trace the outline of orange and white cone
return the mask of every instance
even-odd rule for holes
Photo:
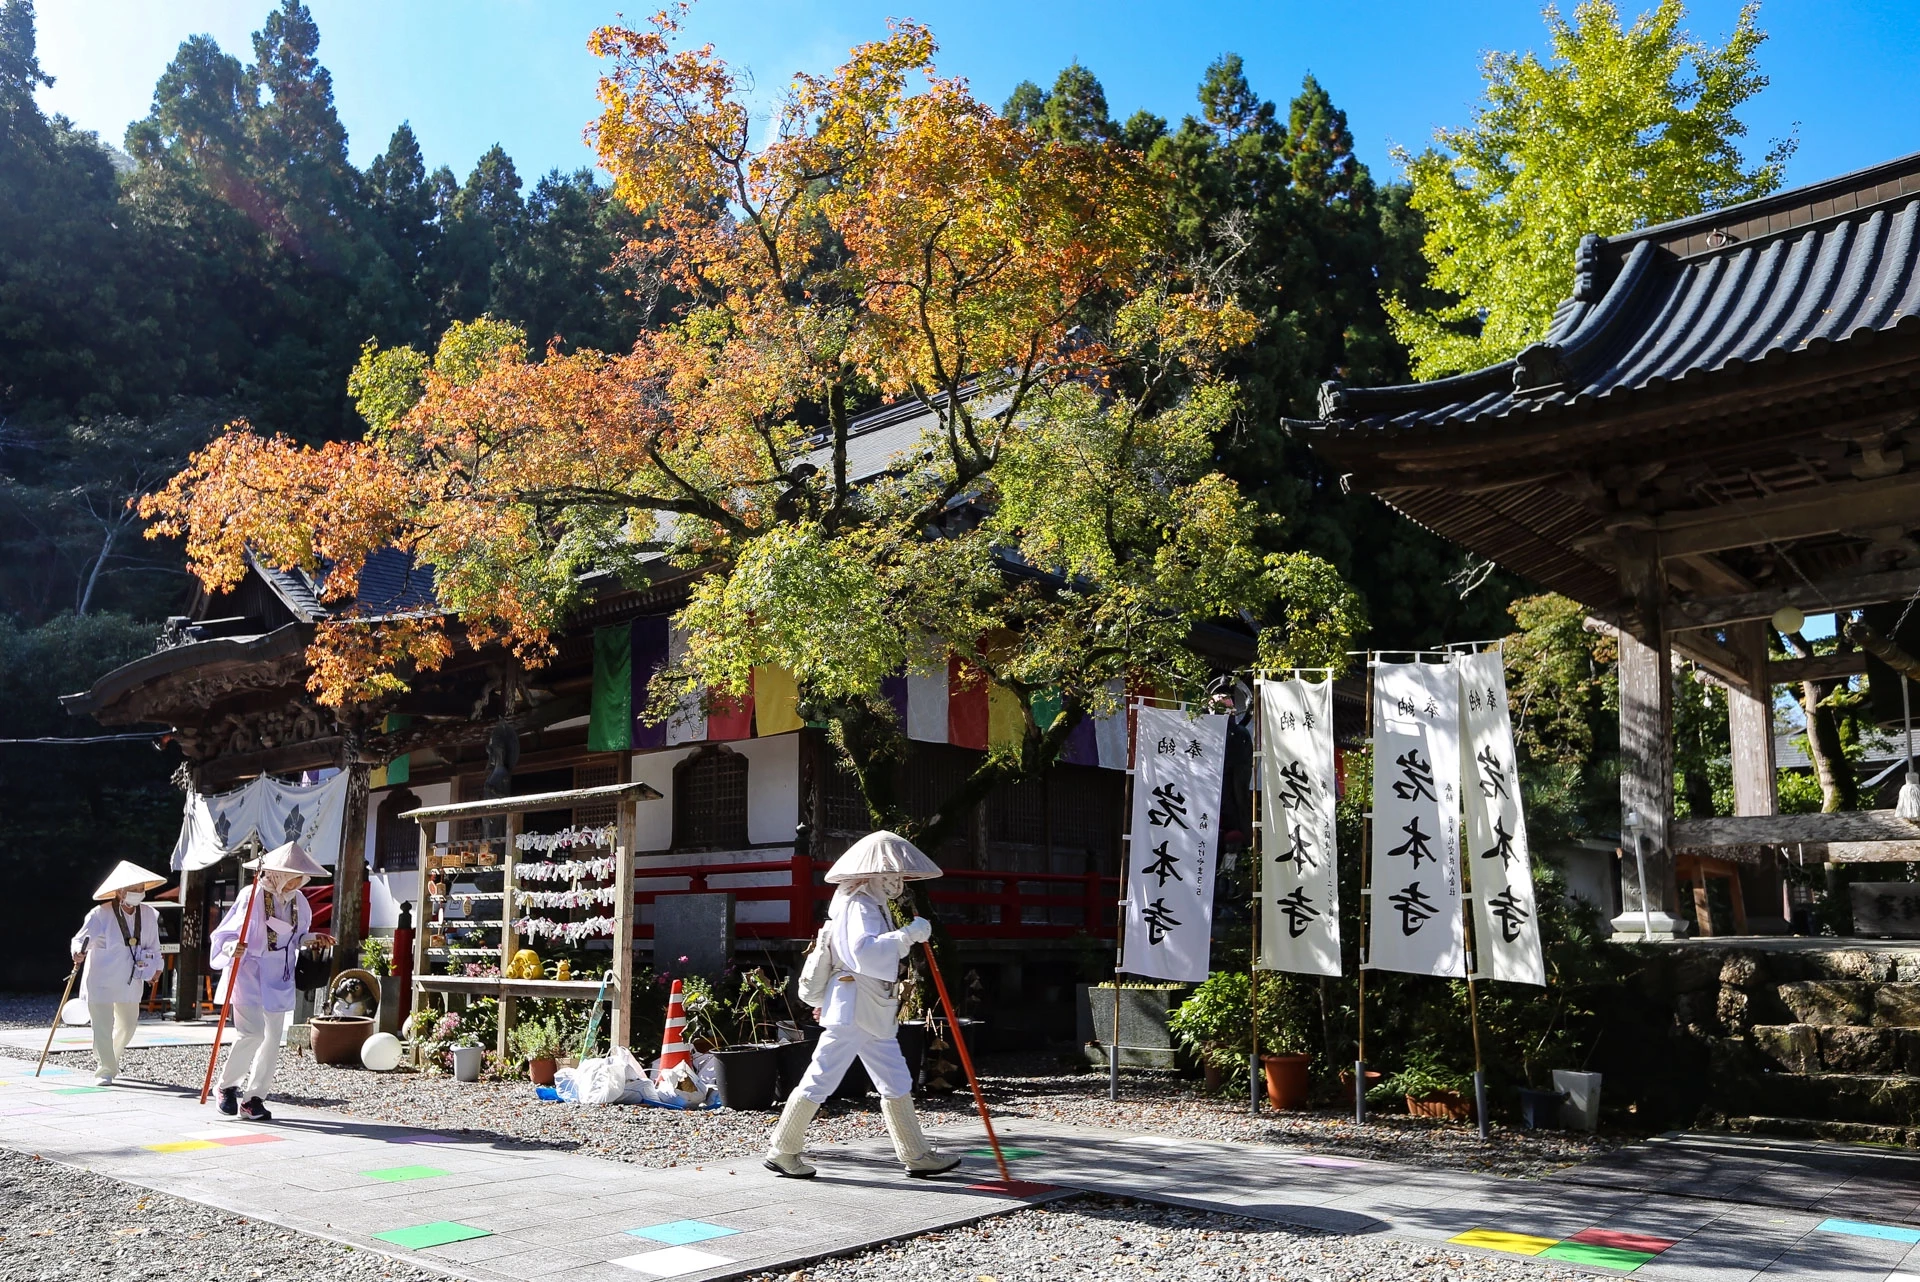
[[[684,1094],[693,1095],[702,1093],[695,1071],[689,1046],[684,1039],[686,1020],[683,1003],[682,980],[672,981],[663,1036],[661,1057],[656,1067],[655,1086],[662,1090],[676,1090]]]

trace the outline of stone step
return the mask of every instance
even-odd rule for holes
[[[1750,1032],[1751,1043],[1763,1062],[1772,1069],[1791,1074],[1837,1073],[1850,1074],[1920,1074],[1920,1028],[1851,1026],[1795,1023],[1780,1025],[1755,1025]]]
[[[1787,1073],[1764,1074],[1750,1084],[1750,1097],[1741,1114],[1788,1117],[1900,1127],[1920,1126],[1920,1075],[1904,1073],[1885,1074],[1820,1072],[1803,1074]]]
[[[1789,1016],[1785,1022],[1826,1026],[1920,1027],[1920,983],[1906,982],[1877,983],[1865,980],[1812,979],[1773,984],[1771,991],[1777,1005],[1771,1013],[1763,1008],[1752,1013],[1757,1017],[1784,1012]],[[1759,994],[1764,1002],[1766,989]]]
[[[1749,1116],[1725,1119],[1727,1128],[1733,1132],[1786,1137],[1873,1144],[1920,1149],[1920,1127],[1907,1127],[1789,1117]]]

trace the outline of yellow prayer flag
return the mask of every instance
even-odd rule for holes
[[[790,732],[801,728],[803,723],[799,715],[797,685],[792,673],[777,665],[756,666],[753,675],[755,734],[760,737]]]

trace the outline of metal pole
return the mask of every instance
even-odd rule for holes
[[[1474,966],[1474,956],[1469,950],[1467,981],[1475,1061],[1474,1084],[1479,1135],[1483,1139],[1488,1138],[1490,1133],[1480,1035],[1477,1014],[1477,997],[1473,972]]]
[[[1263,789],[1260,785],[1263,778],[1265,744],[1259,737],[1261,726],[1259,684],[1256,679],[1252,720],[1256,746],[1254,765],[1255,786],[1252,798],[1253,830],[1249,853],[1252,865],[1250,873],[1250,913],[1249,958],[1251,1033],[1249,1101],[1251,1114],[1258,1114],[1260,1105],[1261,1067],[1258,1013],[1259,954],[1262,907],[1261,890],[1264,877],[1264,830]]]
[[[1636,823],[1633,828],[1633,836],[1640,895],[1642,902],[1643,942],[1651,941],[1652,932],[1649,899],[1649,890],[1645,868],[1642,829]]]
[[[1369,932],[1371,915],[1370,880],[1372,811],[1370,797],[1363,815],[1361,860],[1362,872],[1358,986],[1356,1006],[1357,1022],[1357,1043],[1354,1073],[1354,1119],[1357,1125],[1366,1123],[1366,1066],[1364,1004]],[[1370,653],[1367,657],[1366,707],[1367,732],[1371,741],[1374,716],[1374,658]],[[1370,752],[1369,763],[1377,769]]]
[[[1111,1032],[1108,1050],[1109,1066],[1109,1099],[1117,1102],[1119,1094],[1119,1058],[1121,979],[1124,956],[1124,944],[1130,900],[1128,891],[1134,770],[1131,764],[1133,743],[1129,733],[1129,765],[1124,793],[1126,821],[1129,831],[1122,835],[1122,858],[1119,870],[1119,898],[1116,904],[1116,956],[1113,980],[1113,994]]]

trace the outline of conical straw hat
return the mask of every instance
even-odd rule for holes
[[[869,834],[855,843],[834,863],[825,875],[825,882],[835,884],[859,877],[886,874],[896,874],[907,880],[933,879],[943,875],[942,869],[910,842],[890,831],[881,830]]]
[[[310,877],[325,877],[330,875],[330,870],[312,859],[298,842],[289,842],[268,852],[256,860],[246,862],[242,867],[264,871],[276,871],[296,873]]]
[[[101,884],[92,897],[96,900],[108,900],[125,890],[146,890],[165,885],[167,878],[125,861],[121,861]]]

